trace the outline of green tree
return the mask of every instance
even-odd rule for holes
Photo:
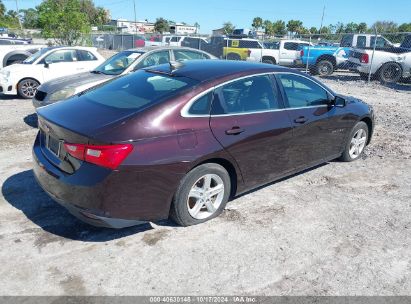
[[[286,33],[286,27],[285,22],[281,20],[276,20],[278,21],[273,22],[273,31],[275,35],[284,36]]]
[[[227,35],[232,34],[235,29],[235,26],[230,22],[224,22],[223,25],[223,32]]]
[[[53,38],[58,43],[64,45],[73,45],[79,43],[82,39],[82,35],[88,33],[90,30],[90,25],[88,17],[86,13],[82,11],[80,0],[45,0],[38,6],[39,18],[39,25],[42,30],[43,37],[48,38]]]
[[[366,23],[364,22],[362,22],[358,24],[357,28],[357,32],[360,33],[366,33],[368,28]]]
[[[110,20],[110,15],[109,11],[101,7],[97,7],[95,6],[93,1],[91,0],[79,0],[81,9],[81,11],[87,15],[88,21],[90,24],[98,26],[101,25],[108,23]]]
[[[398,28],[398,31],[401,32],[411,32],[411,23],[405,23],[401,24]]]
[[[310,33],[313,34],[317,34],[318,32],[317,28],[315,27],[311,27],[309,30]]]
[[[358,24],[354,23],[355,22],[351,22],[347,24],[346,24],[344,28],[344,32],[347,33],[357,33],[358,31]]]
[[[398,27],[396,23],[392,21],[378,21],[373,24],[372,28],[377,30],[378,33],[385,33],[396,32],[398,31]]]
[[[256,30],[258,30],[263,27],[263,21],[261,17],[255,17],[253,20],[252,27]]]
[[[302,21],[298,20],[289,20],[287,24],[287,30],[293,34],[296,33],[298,33],[303,24]]]
[[[163,34],[165,32],[169,32],[170,26],[169,27],[169,22],[165,19],[161,17],[159,18],[157,18],[155,24],[154,22],[154,27],[155,31],[160,33]]]
[[[271,35],[269,36],[274,35],[273,27],[273,23],[269,20],[264,20],[262,26],[262,27],[265,31],[265,34],[269,35]]]
[[[38,28],[39,26],[38,21],[39,15],[38,17],[38,12],[36,9],[30,8],[28,9],[24,9],[20,10],[20,12],[22,15],[23,26],[26,28],[31,28],[29,29]]]
[[[5,6],[1,0],[0,1],[0,18],[3,17],[4,17],[6,10]]]

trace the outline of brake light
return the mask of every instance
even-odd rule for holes
[[[304,55],[304,50],[301,50],[300,53],[300,57],[303,57]]]
[[[133,145],[129,144],[106,145],[100,146],[79,144],[65,143],[64,145],[67,152],[73,157],[94,164],[112,169],[116,169],[124,160],[130,153],[133,149]]]
[[[361,55],[360,62],[363,63],[368,64],[369,62],[369,55],[366,53],[365,53]]]

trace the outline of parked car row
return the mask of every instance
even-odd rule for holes
[[[406,36],[401,45],[395,44],[391,42],[381,35],[363,34],[349,34],[342,37],[341,42],[339,46],[309,46],[302,47],[298,59],[294,62],[309,67],[311,74],[323,76],[331,75],[337,69],[348,69],[359,73],[362,78],[366,79],[371,72],[372,78],[376,78],[384,82],[397,82],[403,78],[410,78],[411,60],[411,35]]]

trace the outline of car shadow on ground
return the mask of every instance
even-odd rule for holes
[[[33,128],[38,128],[38,118],[36,113],[32,113],[34,114],[30,114],[24,117],[23,120],[27,125]]]
[[[34,176],[33,170],[28,170],[16,174],[8,178],[4,183],[1,190],[6,201],[16,208],[22,211],[26,217],[45,231],[61,237],[73,240],[87,242],[106,242],[153,229],[149,223],[118,230],[91,226],[82,222],[73,216],[64,208],[51,199],[42,189],[37,183]],[[167,226],[167,220],[161,224]]]
[[[12,100],[17,98],[18,100],[19,98],[19,97],[15,95],[8,95],[0,94],[0,100]]]

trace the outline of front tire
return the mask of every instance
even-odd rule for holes
[[[202,223],[218,216],[223,211],[230,196],[231,188],[231,183],[229,174],[222,166],[212,163],[207,163],[199,166],[190,171],[181,181],[172,203],[170,214],[171,219],[181,226],[189,226]]]
[[[39,84],[40,83],[33,79],[24,79],[20,81],[17,86],[18,94],[21,97],[25,99],[30,99],[34,97],[36,92],[39,85]]]
[[[363,153],[366,146],[368,142],[369,135],[369,131],[368,127],[366,123],[360,120],[354,127],[351,132],[349,136],[341,158],[342,161],[349,162],[354,161],[360,158]]]

